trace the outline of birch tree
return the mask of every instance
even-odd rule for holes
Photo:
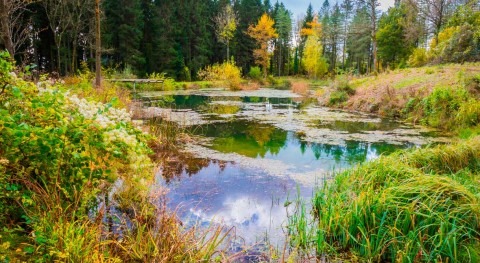
[[[230,40],[234,37],[237,26],[238,20],[233,8],[230,4],[227,4],[218,15],[214,18],[215,26],[215,32],[217,37],[220,42],[225,44],[227,48],[227,60],[231,59],[230,58]]]

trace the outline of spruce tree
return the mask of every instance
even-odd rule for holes
[[[104,47],[111,50],[108,61],[110,66],[119,65],[123,67],[133,67],[137,72],[141,72],[145,63],[145,58],[140,50],[143,30],[143,15],[140,0],[104,0],[103,5],[104,3],[103,9],[105,14],[103,39]]]
[[[253,51],[256,47],[256,43],[254,39],[250,37],[247,33],[249,26],[257,23],[262,14],[263,8],[264,10],[261,0],[242,0],[235,2],[234,8],[237,13],[239,17],[238,25],[236,33],[234,40],[234,45],[232,48],[232,54],[236,57],[237,65],[241,67],[244,73],[248,72],[251,66],[255,64],[255,60],[254,58]]]

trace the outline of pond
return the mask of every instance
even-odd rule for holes
[[[288,201],[298,198],[309,199],[316,188],[332,176],[333,172],[391,153],[395,150],[421,146],[426,144],[443,142],[447,140],[435,131],[421,127],[413,127],[409,125],[364,114],[340,111],[318,106],[314,100],[287,91],[262,89],[255,91],[234,92],[219,90],[163,92],[141,94],[144,101],[144,115],[150,118],[161,118],[180,125],[191,138],[185,148],[197,161],[175,171],[176,177],[157,176],[169,190],[168,196],[171,208],[177,208],[184,223],[208,225],[215,222],[231,226],[244,243],[250,245],[262,243],[281,244],[285,237],[284,228],[289,210]]]

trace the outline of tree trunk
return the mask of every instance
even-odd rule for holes
[[[283,44],[281,39],[279,42],[280,43],[279,54],[278,69],[278,76],[281,76],[281,72],[282,56],[282,48]],[[273,75],[273,72],[272,73]]]
[[[229,40],[227,40],[227,61],[230,61],[229,46]]]
[[[7,6],[6,0],[0,0],[0,21],[2,33],[1,32],[3,43],[5,47],[10,54],[10,55],[13,59],[14,55],[15,52],[12,39],[11,40],[11,35],[9,32],[9,28],[8,26],[9,22]]]
[[[372,38],[373,50],[373,72],[376,73],[378,69],[377,65],[378,61],[377,54],[377,44],[376,35],[374,34]]]
[[[56,45],[57,53],[57,71],[60,76],[61,74],[61,56],[60,52],[61,44],[57,43]],[[56,41],[60,42],[59,40]]]
[[[377,26],[377,20],[375,4],[372,3],[372,11],[371,9],[372,15],[372,34],[371,32],[373,49],[372,51],[373,53],[373,72],[376,73],[378,69],[377,68],[378,59],[377,58],[377,44],[376,33],[377,29],[376,24]]]
[[[71,67],[72,73],[75,73],[77,68],[77,49],[77,35],[75,35],[75,36],[72,43],[72,52]]]
[[[346,66],[345,68],[346,47],[346,43],[348,35],[347,34],[347,30],[348,16],[349,15],[345,14],[344,27],[343,45],[342,50],[342,67],[345,71]],[[348,11],[347,9],[346,14]]]
[[[95,44],[96,52],[95,59],[96,73],[96,77],[95,84],[96,88],[101,88],[101,41],[100,12],[100,0],[95,0],[95,5],[96,3],[95,9],[96,27],[95,40],[96,38]]]

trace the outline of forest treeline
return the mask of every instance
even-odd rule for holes
[[[476,61],[480,59],[480,2],[476,0],[396,0],[393,8],[381,13],[379,0],[341,0],[337,2],[325,0],[318,11],[310,5],[301,18],[297,18],[280,2],[272,3],[268,0],[186,0],[182,1],[148,0],[101,0],[102,16],[101,22],[102,36],[102,65],[107,68],[129,70],[139,76],[157,72],[179,80],[193,80],[197,78],[197,72],[208,65],[233,59],[246,75],[255,63],[254,51],[258,44],[248,33],[249,27],[257,23],[264,13],[274,20],[275,38],[269,43],[270,58],[267,73],[278,76],[306,74],[305,62],[318,65],[314,75],[336,74],[347,71],[361,74],[375,72],[387,68],[422,65],[427,63]],[[60,75],[68,75],[77,73],[82,61],[93,70],[95,57],[95,0],[1,0],[0,5],[1,38],[0,47],[8,50],[21,65],[35,64],[39,72],[56,72]],[[320,25],[316,37],[307,48],[310,35],[301,33],[316,23]]]

